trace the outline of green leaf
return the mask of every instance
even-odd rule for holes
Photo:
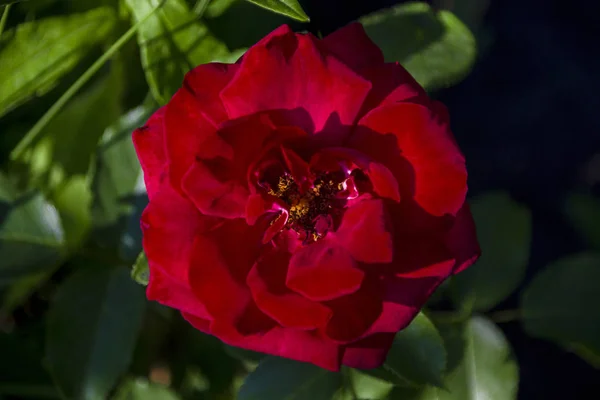
[[[245,380],[238,394],[237,400],[272,400],[293,399],[330,400],[342,385],[342,378],[341,374],[328,371],[311,364],[298,362],[277,357],[266,357],[259,365]]]
[[[522,319],[526,332],[533,336],[554,341],[566,347],[579,347],[586,350],[580,353],[600,354],[600,315],[597,310],[597,306],[600,302],[600,292],[597,287],[600,280],[600,253],[580,253],[559,260],[552,263],[544,270],[538,274],[524,291],[521,298]]]
[[[143,124],[157,107],[150,97],[149,101],[130,111],[123,116],[112,126],[107,129],[101,138],[101,142],[97,150],[95,172],[93,178],[92,189],[94,194],[93,213],[93,219],[95,228],[94,237],[99,245],[118,249],[122,259],[134,262],[141,251],[141,232],[139,228],[139,222],[141,214],[147,203],[147,197],[141,169],[131,138],[132,131]]]
[[[141,378],[128,381],[120,387],[113,399],[114,400],[178,400],[179,398],[175,392],[164,386],[158,384],[150,383],[146,380]]]
[[[142,251],[138,256],[132,268],[131,273],[131,277],[137,282],[145,286],[148,285],[149,279],[149,268],[148,261],[146,257],[144,252]]]
[[[115,121],[121,113],[121,109],[118,99],[121,93],[121,84],[119,70],[113,69],[110,74],[98,80],[87,90],[81,93],[70,101],[65,107],[44,129],[40,139],[19,158],[19,162],[28,166],[28,174],[26,178],[29,186],[40,187],[51,192],[56,189],[61,190],[61,186],[65,185],[69,186],[68,180],[73,177],[85,178],[89,172],[92,158],[100,138],[106,127]]]
[[[46,358],[48,367],[57,385],[67,398],[74,398],[86,400],[105,399],[107,394],[128,367],[142,320],[145,303],[143,288],[132,281],[126,268],[111,268],[104,265],[83,268],[71,275],[59,288],[48,314],[46,341]]]
[[[138,40],[141,50],[142,62],[148,83],[154,97],[159,104],[166,104],[172,96],[182,85],[185,73],[198,65],[215,61],[221,61],[229,55],[227,47],[212,35],[203,23],[197,20],[196,16],[188,7],[184,0],[170,0],[163,3],[162,7],[147,20],[143,23],[138,31]],[[143,18],[160,4],[162,0],[124,0],[136,22]]]
[[[233,3],[226,13],[224,13],[217,17],[206,19],[204,22],[211,32],[222,41],[224,42],[229,49],[249,48],[255,44],[271,32],[283,24],[290,23],[293,25],[296,23],[290,21],[283,15],[270,12],[247,1],[240,0]]]
[[[20,195],[11,183],[5,176],[0,174],[0,261],[0,288],[28,275],[38,273],[52,267],[61,261],[65,253],[65,246],[64,233],[58,213],[55,208],[46,201],[41,194],[33,191]]]
[[[509,343],[499,328],[491,321],[483,317],[473,317],[467,323],[448,326],[440,329],[448,351],[448,373],[444,381],[444,388],[437,388],[429,386],[422,388],[408,388],[396,387],[389,396],[389,400],[477,400],[481,399],[510,400],[516,399],[519,379],[518,365],[512,355]]]
[[[423,385],[428,384],[436,386],[441,386],[446,363],[446,353],[442,339],[434,325],[424,314],[419,313],[408,327],[396,334],[393,344],[382,367],[372,370],[362,371],[368,374],[399,385]]]
[[[342,371],[347,375],[349,382],[346,383],[346,386],[351,385],[349,390],[345,386],[345,392],[349,392],[351,396],[346,396],[349,400],[353,400],[357,397],[360,399],[386,399],[388,394],[392,391],[394,384],[382,378],[379,378],[368,374],[361,370],[343,367]],[[343,393],[340,400],[345,399]]]
[[[600,250],[600,218],[600,200],[591,196],[577,193],[572,193],[567,197],[565,207],[566,214],[574,228],[580,233],[582,237],[586,240],[587,244],[596,250]]]
[[[482,251],[482,255],[476,264],[453,278],[451,282],[450,290],[452,298],[456,304],[462,307],[471,307],[475,310],[483,311],[491,309],[516,290],[523,280],[529,258],[532,230],[531,213],[527,208],[513,201],[506,192],[490,192],[473,199],[471,203],[471,209],[477,229],[477,234]]]
[[[301,22],[309,22],[310,18],[306,14],[300,5],[297,0],[246,0],[261,7],[271,11],[288,17],[297,20]]]
[[[217,17],[221,15],[228,10],[231,5],[238,0],[212,0],[209,4],[204,15],[206,17],[213,18]]]
[[[366,16],[360,19],[369,36],[382,50],[388,62],[400,62],[413,76],[420,84],[428,90],[433,90],[449,86],[456,83],[465,77],[472,67],[476,57],[476,42],[471,32],[455,15],[448,11],[435,11],[427,4],[423,2],[410,2],[388,9],[382,10]]]
[[[33,96],[41,96],[55,86],[59,79],[74,68],[93,47],[105,42],[112,31],[116,20],[113,10],[109,8],[99,8],[88,12],[60,17],[52,17],[19,25],[14,29],[3,34],[0,40],[0,83],[0,117]]]

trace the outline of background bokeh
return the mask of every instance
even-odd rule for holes
[[[233,399],[246,378],[247,390],[239,399],[283,399],[287,380],[279,375],[246,377],[263,356],[231,348],[190,328],[177,313],[145,301],[142,287],[131,278],[130,269],[140,254],[139,217],[146,201],[129,135],[181,84],[178,60],[160,40],[147,40],[158,27],[140,26],[146,38],[130,39],[46,125],[38,127],[40,119],[102,54],[158,1],[114,0],[27,0],[11,4],[0,45],[0,399],[84,398],[89,399]],[[441,330],[451,363],[452,329],[477,314],[495,323],[506,338],[497,340],[517,376],[499,367],[477,377],[488,399],[584,399],[600,390],[600,153],[600,60],[594,45],[600,35],[599,4],[591,0],[436,0],[427,2],[433,8],[452,12],[472,33],[478,51],[471,58],[470,41],[463,36],[440,47],[424,61],[414,57],[435,45],[452,27],[437,23],[430,14],[416,18],[403,16],[375,23],[367,30],[386,53],[406,63],[434,97],[449,106],[453,131],[466,157],[469,174],[469,192],[484,254],[479,264],[439,290],[425,313]],[[323,35],[365,15],[407,2],[388,0],[353,2],[338,0],[299,0],[311,23],[301,23],[240,0],[212,0],[203,18],[208,31],[228,47],[220,54],[198,52],[193,60],[235,60],[244,50],[280,24]],[[89,44],[83,38],[55,64],[44,65],[40,48],[24,60],[18,57],[29,48],[15,32],[20,24],[91,11],[102,6],[112,9],[116,17],[98,13],[89,25]],[[388,389],[353,399],[479,399],[455,390],[456,379],[451,370],[445,393],[424,389]],[[28,75],[32,58],[49,82],[11,104],[13,89],[26,79],[41,79]],[[29,40],[60,48],[40,25],[29,32]],[[187,37],[187,22],[174,35],[187,50],[199,45]],[[173,58],[147,66],[143,50]],[[15,157],[23,138],[38,128],[38,136]],[[298,392],[296,400],[331,398],[320,393]],[[365,378],[355,378],[358,389],[380,387]],[[143,261],[133,275],[139,281],[144,279]],[[281,392],[260,391],[281,381]],[[80,20],[66,29],[88,29]],[[203,2],[187,1],[190,11]],[[149,93],[148,75],[156,79]],[[65,70],[52,77],[57,65]],[[297,376],[311,373],[299,368]]]

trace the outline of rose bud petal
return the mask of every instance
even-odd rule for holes
[[[360,24],[353,23],[320,40],[310,34],[296,34],[283,25],[256,44],[236,64],[205,64],[190,71],[175,96],[132,135],[144,175],[150,202],[143,216],[143,246],[148,258],[151,278],[147,291],[148,298],[178,310],[195,327],[232,345],[310,363],[336,371],[343,365],[360,368],[375,368],[384,361],[395,333],[407,326],[437,287],[450,276],[474,264],[480,253],[472,217],[465,199],[467,188],[466,162],[449,128],[448,114],[443,105],[432,100],[403,67],[396,63],[385,63],[380,49],[370,40]]]

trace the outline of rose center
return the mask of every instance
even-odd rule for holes
[[[316,241],[325,235],[332,227],[334,220],[342,210],[345,200],[339,195],[345,191],[345,181],[336,178],[334,174],[328,173],[318,175],[308,189],[303,190],[289,173],[284,173],[279,179],[275,188],[271,188],[268,193],[280,199],[289,206],[289,215],[285,227],[304,235],[306,241]]]

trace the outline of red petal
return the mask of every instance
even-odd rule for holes
[[[135,130],[132,135],[134,146],[144,173],[144,179],[149,199],[152,198],[159,188],[161,181],[167,170],[166,163],[163,122],[164,118],[165,108],[163,107],[158,110],[152,115],[144,126]]]
[[[229,118],[219,96],[222,89],[227,85],[234,75],[240,66],[234,64],[210,63],[198,66],[187,73],[184,80],[184,85],[195,97],[202,113],[215,127]]]
[[[196,97],[185,87],[177,92],[166,106],[165,119],[166,149],[169,162],[169,173],[170,179],[175,188],[179,189],[181,179],[194,162],[197,155],[207,138],[215,135],[216,130],[212,123],[208,121],[202,112],[201,105]]]
[[[190,201],[182,197],[173,189],[166,182],[150,201],[148,207],[144,210],[141,220],[143,235],[143,246],[151,267],[150,272],[151,276],[154,269],[158,268],[178,282],[187,284],[193,246],[194,235],[207,231],[216,221],[202,216]]]
[[[396,252],[394,259],[394,275],[390,275],[390,269],[387,265],[381,268],[383,288],[382,292],[383,296],[383,308],[378,318],[363,336],[369,335],[381,332],[396,332],[407,326],[417,314],[432,293],[443,281],[449,277],[455,264],[452,255],[441,242],[437,242],[432,238],[397,238],[394,245]]]
[[[306,331],[279,327],[275,327],[266,332],[244,335],[228,324],[221,321],[214,321],[211,325],[211,333],[229,345],[304,362],[308,362],[332,371],[338,371],[340,367],[341,351],[340,346],[331,341],[321,337],[314,331]],[[186,319],[196,326],[196,319],[189,315],[183,315]]]
[[[348,126],[353,124],[364,100],[371,87],[370,83],[356,74],[336,58],[321,51],[315,38],[311,35],[295,35],[287,26],[276,30],[246,52],[237,74],[221,93],[221,97],[230,117],[234,118],[262,111],[280,109],[294,112],[288,113],[289,125],[302,127],[308,133],[322,132],[327,135],[324,139],[339,140],[348,134]]]
[[[197,160],[192,166],[183,178],[181,185],[183,190],[201,212],[206,215],[227,218],[241,218],[245,216],[246,212],[246,204],[249,194],[248,190],[243,184],[238,181],[234,180],[221,181],[218,177],[214,175],[211,169],[207,167],[203,161]]]
[[[425,91],[406,70],[398,63],[385,63],[387,64],[374,65],[362,70],[360,74],[372,83],[372,89],[364,103],[362,113],[367,113],[368,111],[381,105],[393,104],[408,101],[426,105],[431,103]]]
[[[171,307],[203,319],[208,320],[212,319],[199,299],[192,293],[191,289],[187,283],[183,281],[177,281],[173,279],[158,268],[151,268],[151,272],[148,286],[146,292],[148,300],[154,300],[166,306]]]
[[[335,55],[340,60],[357,72],[369,66],[376,66],[384,63],[384,57],[382,52],[372,40],[368,36],[360,23],[355,22],[347,25],[326,36],[322,41],[327,50]]]
[[[365,200],[357,203],[347,209],[344,215],[340,226],[336,232],[336,236],[340,242],[352,256],[357,261],[368,263],[387,263],[391,262],[394,254],[389,218],[386,213],[384,205],[382,200]]]
[[[266,314],[285,327],[300,329],[312,329],[325,326],[331,315],[331,310],[319,303],[311,301],[288,289],[285,284],[287,270],[291,254],[281,251],[272,251],[260,258],[250,272],[247,278],[247,282],[257,306]]]
[[[200,331],[209,334],[213,333],[210,330],[211,321],[206,319],[200,318],[197,317],[192,314],[186,313],[187,312],[182,312],[181,314],[183,318],[187,321],[195,328]]]
[[[446,244],[456,259],[456,264],[453,273],[458,273],[470,266],[478,259],[481,254],[476,232],[476,227],[472,217],[468,203],[465,203],[458,213],[452,228],[446,235]]]
[[[428,213],[435,216],[441,216],[447,214],[455,215],[463,205],[467,189],[466,181],[467,177],[464,158],[451,135],[446,121],[437,121],[436,116],[427,108],[417,104],[402,103],[394,105],[382,106],[373,110],[359,122],[360,126],[351,139],[351,145],[380,161],[393,171],[398,182],[402,183],[401,192],[402,197],[412,197]],[[395,143],[390,142],[388,134],[395,135]]]
[[[366,280],[358,291],[353,293],[327,302],[326,305],[333,310],[333,315],[326,328],[325,332],[328,337],[338,342],[352,342],[363,336],[378,318],[382,311],[382,288],[378,281],[370,280]]]
[[[249,290],[245,283],[248,272],[259,256],[262,247],[261,240],[264,227],[258,224],[250,228],[242,219],[224,220],[219,227],[204,234],[197,235],[194,242],[192,259],[193,265],[189,272],[189,279],[193,292],[205,306],[210,315],[233,324],[239,322],[252,300]]]
[[[356,291],[360,287],[365,273],[356,267],[356,264],[349,253],[342,247],[326,239],[322,239],[314,243],[310,244],[296,251],[291,259],[288,271],[286,283],[289,288],[314,301],[330,300]]]
[[[344,348],[344,352],[342,360],[342,364],[352,368],[367,369],[372,369],[381,366],[384,362],[388,352],[392,345],[395,333],[378,333],[365,338],[349,345]]]

